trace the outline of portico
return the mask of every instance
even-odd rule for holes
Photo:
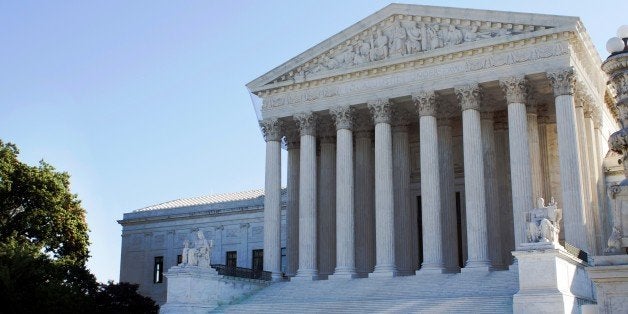
[[[264,268],[277,279],[281,277],[280,212],[280,146],[284,136],[288,151],[287,274],[295,279],[347,279],[359,277],[390,277],[418,272],[481,272],[503,269],[513,261],[510,253],[526,241],[526,212],[533,208],[537,197],[554,198],[563,209],[564,223],[560,238],[589,253],[599,250],[596,240],[603,231],[594,222],[600,198],[596,185],[600,141],[592,127],[606,120],[603,79],[596,72],[583,74],[597,62],[583,52],[590,48],[579,37],[578,21],[571,18],[528,14],[467,11],[434,7],[391,5],[336,35],[248,84],[250,91],[263,100],[261,126],[266,142],[266,194],[264,224]]]

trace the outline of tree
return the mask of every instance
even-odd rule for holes
[[[42,161],[36,166],[30,166],[18,160],[19,151],[16,146],[10,143],[4,144],[0,139],[0,242],[12,237],[24,240],[42,248],[47,253],[56,258],[83,265],[89,256],[88,228],[85,218],[85,211],[81,206],[80,201],[76,195],[70,192],[69,175],[65,172],[58,172],[50,165]]]
[[[123,282],[116,284],[110,281],[106,284],[101,284],[95,296],[95,300],[96,308],[95,313],[139,313],[158,313],[159,307],[151,298],[145,297],[137,293],[139,285]]]
[[[70,192],[70,176],[65,172],[57,172],[54,167],[42,161],[36,166],[30,166],[18,160],[19,151],[14,144],[0,141],[0,301],[2,313],[157,313],[158,307],[152,300],[136,293],[138,286],[125,283],[116,284],[112,283],[98,285],[94,275],[89,272],[85,265],[89,256],[89,244],[86,214],[77,195]]]

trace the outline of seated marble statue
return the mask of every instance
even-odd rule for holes
[[[557,207],[557,204],[552,196],[550,203],[546,206],[543,198],[537,198],[537,207],[527,212],[527,225],[526,229],[527,237],[527,241],[531,243],[538,242],[559,242],[560,221],[562,220],[562,210]]]
[[[196,232],[197,238],[194,242],[194,247],[190,247],[190,241],[186,240],[184,242],[184,247],[182,253],[182,266],[195,266],[207,268],[210,268],[211,263],[210,262],[211,253],[213,248],[213,241],[208,241],[206,240],[202,231]]]

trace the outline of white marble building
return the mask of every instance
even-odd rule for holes
[[[391,4],[247,84],[250,91],[262,101],[260,123],[266,143],[266,175],[264,207],[252,217],[229,215],[237,226],[241,219],[255,219],[263,235],[263,268],[279,281],[284,273],[292,282],[275,283],[236,311],[264,311],[265,298],[281,303],[286,296],[295,300],[292,310],[313,296],[332,302],[302,309],[339,309],[329,305],[347,291],[352,297],[340,303],[345,307],[355,300],[373,310],[384,303],[372,303],[366,288],[376,291],[390,287],[390,304],[400,304],[402,298],[417,298],[404,308],[414,312],[428,307],[417,300],[438,300],[427,289],[438,287],[457,301],[469,297],[474,301],[460,303],[460,309],[491,303],[477,295],[505,297],[503,303],[485,310],[526,312],[525,305],[532,300],[538,303],[535,311],[579,312],[581,305],[596,302],[591,282],[583,270],[588,261],[565,251],[559,243],[530,248],[529,215],[539,197],[555,200],[562,211],[562,220],[555,220],[559,240],[594,256],[602,253],[612,229],[606,187],[617,175],[605,176],[615,165],[608,152],[608,138],[617,128],[612,96],[597,53],[580,19],[575,17],[396,4]],[[122,279],[142,280],[131,276],[124,264],[142,257],[147,266],[155,253],[141,253],[135,259],[127,249],[132,242],[147,247],[154,237],[143,230],[150,220],[145,211],[124,215]],[[556,265],[565,272],[546,275],[556,293],[540,293],[534,278],[545,275],[533,265]],[[282,140],[288,152],[286,202],[281,189],[281,156]],[[216,223],[193,216],[186,220],[188,231],[191,226]],[[176,245],[173,228],[164,225],[164,237]],[[265,308],[281,313],[280,306]],[[298,295],[308,290],[309,298]],[[161,210],[162,218],[172,214]],[[400,296],[410,290],[415,294]]]
[[[195,232],[202,231],[207,239],[213,240],[214,245],[210,263],[226,265],[233,262],[238,267],[254,269],[262,260],[253,256],[263,248],[263,202],[264,198],[262,190],[241,192],[175,200],[147,207],[125,214],[122,220],[117,221],[122,225],[122,239],[120,269],[120,281],[132,282],[140,285],[140,293],[149,296],[161,304],[165,303],[166,297],[167,280],[163,273],[180,262],[185,240],[192,240]],[[285,236],[282,236],[282,247],[285,247]]]

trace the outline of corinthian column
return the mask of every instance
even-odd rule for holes
[[[336,140],[334,136],[335,128],[331,120],[321,121],[319,118],[318,135],[320,146],[318,181],[317,226],[317,251],[318,259],[317,263],[319,276],[319,280],[325,278],[334,273],[336,257],[336,160]]]
[[[453,157],[453,145],[452,130],[450,118],[442,118],[437,120],[438,128],[439,170],[440,178],[441,200],[441,214],[443,250],[443,260],[445,268],[449,272],[458,272],[460,268],[458,262],[458,243],[457,222],[455,192],[455,183]]]
[[[317,189],[316,184],[317,180],[316,161],[316,116],[311,112],[295,114],[294,118],[299,128],[301,137],[300,165],[299,210],[299,268],[295,279],[303,279],[316,280],[318,277],[317,262],[317,218],[316,214],[317,206]]]
[[[563,200],[563,218],[565,233],[565,241],[585,251],[589,251],[585,222],[583,182],[580,170],[580,158],[575,106],[573,97],[575,80],[575,74],[573,68],[562,68],[546,74],[554,89],[558,136],[560,169]]]
[[[413,256],[416,252],[418,257],[417,246],[413,246],[413,225],[416,225],[416,217],[412,219],[412,208],[410,205],[409,193],[410,177],[410,160],[408,130],[408,113],[404,110],[397,109],[393,113],[394,124],[392,128],[393,172],[393,182],[395,215],[395,260],[399,276],[413,274],[417,267],[413,263]]]
[[[341,107],[333,108],[329,111],[335,121],[337,142],[336,163],[336,264],[335,272],[329,279],[344,278],[350,279],[356,277],[355,260],[354,214],[353,148],[352,117],[351,107]]]
[[[463,271],[482,270],[488,271],[490,266],[488,255],[488,244],[484,176],[484,163],[482,147],[479,98],[480,90],[477,84],[455,87],[455,93],[461,106],[463,119],[463,138],[464,172],[466,206],[468,253],[468,258]]]
[[[541,153],[539,131],[537,107],[535,96],[529,98],[530,103],[527,107],[527,126],[529,146],[531,170],[532,194],[533,201],[540,197],[547,198],[551,195],[545,195],[543,191],[543,180],[541,162]]]
[[[287,202],[286,225],[287,230],[286,241],[286,253],[287,263],[286,275],[291,277],[295,276],[298,268],[299,222],[299,173],[300,147],[298,130],[292,129],[286,134],[287,150],[288,154],[287,159]]]
[[[262,120],[260,123],[266,143],[266,162],[264,210],[264,253],[264,270],[271,272],[272,280],[279,280],[282,278],[281,265],[281,164],[281,125],[279,120],[275,118]]]
[[[384,276],[391,277],[396,276],[395,255],[393,182],[392,173],[392,152],[391,129],[390,121],[391,111],[390,105],[388,100],[380,99],[368,103],[368,106],[373,116],[375,125],[375,201],[376,243],[376,265],[373,273],[369,274],[370,277]]]
[[[587,101],[587,97],[584,85],[579,83],[577,86],[577,93],[575,99],[576,123],[576,127],[578,131],[579,150],[580,158],[580,167],[583,183],[583,191],[585,215],[585,225],[587,229],[587,239],[589,247],[591,251],[588,253],[595,253],[596,251],[594,218],[592,210],[592,194],[590,182],[589,159],[587,151],[589,149],[590,145],[587,140],[585,125],[584,108]]]
[[[422,217],[423,239],[423,262],[420,272],[441,272],[444,270],[443,263],[441,217],[441,203],[438,146],[438,133],[436,117],[436,103],[434,91],[423,91],[413,95],[413,99],[419,116],[420,132],[420,158],[421,180]]]
[[[599,254],[605,246],[603,234],[602,217],[600,210],[598,198],[599,198],[597,187],[597,183],[599,179],[599,174],[598,167],[599,163],[598,144],[594,141],[596,140],[595,135],[593,117],[593,110],[594,102],[589,95],[585,100],[586,104],[584,114],[584,119],[586,138],[588,144],[586,148],[588,162],[588,166],[590,178],[589,180],[591,196],[591,211],[594,224],[595,244],[598,249]]]
[[[501,238],[502,234],[499,213],[499,198],[497,182],[497,162],[495,148],[494,114],[491,112],[482,112],[481,117],[482,145],[483,147],[485,182],[485,193],[487,214],[488,234],[489,257],[494,268],[503,268],[503,264],[501,256]]]
[[[355,242],[355,246],[356,270],[360,276],[364,276],[373,271],[375,263],[375,242],[374,231],[375,227],[374,208],[374,154],[372,125],[370,117],[365,114],[360,115],[356,115],[355,150]]]
[[[526,82],[524,76],[514,76],[500,80],[500,84],[505,94],[508,105],[508,117],[510,160],[513,217],[515,248],[519,248],[522,243],[526,242],[525,231],[525,213],[533,208],[533,202],[529,144],[527,126],[527,121],[525,101],[526,95]]]

